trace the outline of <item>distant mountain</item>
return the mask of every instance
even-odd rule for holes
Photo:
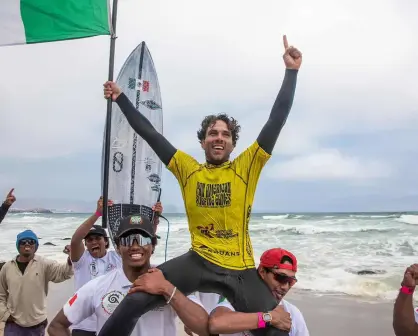
[[[47,209],[52,212],[57,213],[90,213],[95,211],[96,207],[96,200],[87,201],[66,199],[48,199],[38,198],[40,199],[32,198],[18,198],[15,204],[10,210],[11,212],[17,210],[20,212],[27,212],[20,209]],[[172,204],[168,204],[163,202],[164,212],[169,213],[184,213],[184,208]]]
[[[38,208],[24,209],[18,209],[12,208],[8,211],[11,213],[38,213],[49,214],[53,213],[51,210],[42,208]]]

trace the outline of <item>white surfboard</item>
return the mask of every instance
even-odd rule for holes
[[[112,111],[111,136],[109,168],[109,181],[108,198],[112,200],[114,205],[108,208],[108,230],[113,243],[119,219],[132,214],[138,214],[145,215],[152,219],[152,207],[159,197],[162,167],[162,163],[150,147],[131,127],[117,104],[113,104]],[[163,115],[160,91],[157,75],[151,55],[145,43],[141,42],[132,52],[125,62],[119,74],[116,82],[134,105],[153,125],[159,133],[163,133]],[[104,163],[104,144],[103,144],[102,167]]]

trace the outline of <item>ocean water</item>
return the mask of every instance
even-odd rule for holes
[[[295,254],[299,263],[297,276],[299,280],[295,287],[301,290],[307,290],[320,295],[341,295],[356,296],[372,301],[392,300],[396,297],[405,268],[418,260],[418,213],[400,214],[380,213],[366,214],[252,214],[250,229],[256,260],[258,260],[264,250],[274,247],[283,247]],[[35,231],[41,239],[38,253],[59,261],[64,261],[66,257],[62,251],[74,231],[90,214],[81,214],[67,213],[63,214],[8,214],[1,225],[0,259],[7,260],[16,256],[15,240],[17,233],[29,228]],[[158,229],[161,240],[152,259],[154,263],[164,262],[167,253],[167,259],[180,255],[190,248],[190,240],[186,217],[180,214],[165,214],[170,223],[167,250],[165,244],[169,225],[162,219]],[[374,271],[376,274],[359,275],[358,271]],[[53,243],[57,246],[42,245],[47,242]]]

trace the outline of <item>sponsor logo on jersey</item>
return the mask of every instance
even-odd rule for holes
[[[101,300],[101,305],[104,311],[109,315],[111,315],[119,304],[123,299],[124,298],[124,294],[119,291],[114,290],[104,295]]]

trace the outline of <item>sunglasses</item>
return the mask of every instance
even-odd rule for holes
[[[145,237],[138,233],[134,234],[132,234],[125,236],[120,237],[119,240],[120,245],[124,246],[129,247],[133,246],[134,242],[136,241],[139,246],[144,246],[148,245],[152,243],[152,239],[149,237]]]
[[[29,245],[35,245],[36,241],[35,243],[35,240],[31,239],[23,239],[19,241],[19,245],[23,246],[24,245],[28,244]]]
[[[285,274],[281,273],[276,273],[271,269],[266,269],[267,271],[268,272],[273,274],[275,280],[281,284],[289,284],[290,288],[291,287],[296,284],[297,280],[297,278],[293,276],[289,276]]]

